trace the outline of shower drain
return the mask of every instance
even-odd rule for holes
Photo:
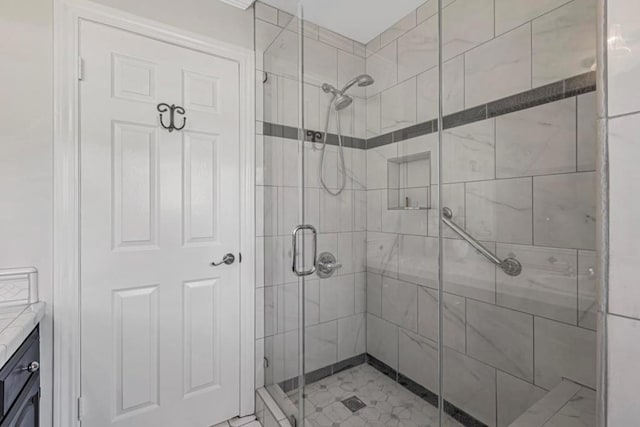
[[[359,397],[353,396],[346,399],[342,400],[342,403],[353,413],[354,413],[363,408],[367,406],[358,398]]]

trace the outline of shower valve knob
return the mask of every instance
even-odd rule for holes
[[[317,263],[317,273],[319,277],[323,278],[327,278],[333,275],[333,274],[337,269],[342,267],[343,264],[337,263],[336,259],[334,255],[328,252],[324,252],[319,255]]]

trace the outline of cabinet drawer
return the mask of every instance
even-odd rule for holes
[[[22,390],[15,403],[9,411],[5,418],[0,423],[0,427],[39,427],[39,406],[40,397],[39,374],[35,372],[30,378],[27,384]]]
[[[0,411],[1,417],[5,416],[22,390],[29,380],[32,375],[37,375],[38,371],[33,373],[26,369],[33,362],[40,362],[39,341],[39,331],[37,327],[33,331],[9,360],[0,371]]]

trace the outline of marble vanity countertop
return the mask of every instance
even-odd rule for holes
[[[36,302],[38,303],[0,307],[0,368],[4,365],[44,317],[46,304],[43,302]]]

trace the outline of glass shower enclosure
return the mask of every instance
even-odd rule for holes
[[[463,426],[574,425],[595,425],[595,138],[595,33],[596,5],[594,0],[442,0],[414,1],[304,0],[289,6],[276,1],[256,2],[257,168],[258,324],[259,386],[277,405],[276,423],[315,426]],[[549,415],[543,421],[532,416],[542,409]]]

